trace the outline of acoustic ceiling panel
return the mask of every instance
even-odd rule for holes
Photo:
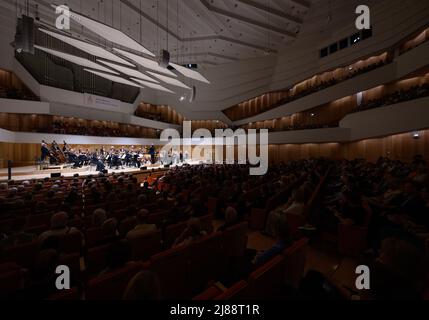
[[[103,66],[84,58],[72,55],[58,51],[46,48],[37,45],[33,46],[37,49],[38,49],[47,53],[63,59],[81,66],[98,70],[111,73],[118,74],[118,73]]]
[[[70,12],[70,17],[79,24],[85,27],[91,31],[111,42],[112,42],[121,46],[129,48],[134,50],[154,57],[155,55],[139,43],[121,31],[96,21],[74,12]]]
[[[208,80],[202,75],[198,72],[182,66],[178,65],[174,63],[170,63],[170,65],[183,75],[189,78],[199,81],[209,84],[210,84],[210,81]]]
[[[191,88],[180,81],[176,79],[175,79],[165,76],[152,72],[148,71],[149,74],[153,76],[170,85],[188,89],[192,89]]]
[[[151,88],[152,89],[166,92],[170,93],[174,93],[174,92],[162,86],[161,85],[146,81],[134,78],[132,78],[132,80],[137,82],[141,84],[145,87]]]
[[[121,58],[103,48],[80,40],[69,37],[53,32],[43,29],[39,28],[40,31],[68,44],[72,46],[90,54],[94,56],[106,59],[133,67],[135,67],[134,65],[124,59]]]
[[[95,70],[83,69],[86,71],[93,74],[111,81],[123,84],[141,88],[141,86],[135,83],[123,78],[117,76],[106,74],[101,72],[93,71]]]
[[[174,73],[169,70],[165,68],[160,67],[158,63],[155,61],[140,56],[120,49],[114,48],[115,51],[121,54],[130,59],[136,63],[148,69],[154,70],[154,71],[168,75],[173,77],[177,77]]]
[[[97,59],[97,61],[106,65],[128,76],[129,76],[141,79],[148,81],[159,83],[160,82],[148,76],[137,70],[124,67],[116,64],[101,60]]]

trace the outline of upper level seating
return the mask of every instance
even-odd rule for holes
[[[241,103],[235,106],[229,108],[223,111],[227,117],[233,121],[244,119],[275,108],[281,105],[288,103],[329,87],[364,73],[368,72],[392,62],[392,54],[386,52],[378,56],[371,57],[365,60],[361,60],[353,64],[320,74],[299,83],[289,89],[268,93]]]
[[[163,105],[155,105],[142,102],[140,103],[135,112],[135,116],[152,120],[179,125],[185,120],[183,116],[169,106]]]
[[[57,116],[45,115],[19,114],[6,113],[0,113],[0,128],[16,132],[30,132],[45,133],[90,136],[114,137],[157,138],[160,132],[156,129],[107,121],[99,121]]]
[[[14,73],[9,71],[0,69],[0,98],[22,100],[32,100],[37,101],[40,99],[32,93]]]
[[[314,108],[285,117],[276,119],[257,122],[241,126],[245,129],[268,129],[271,131],[288,131],[312,129],[338,127],[340,121],[349,114],[359,112],[421,98],[429,96],[429,74],[424,75],[395,82],[374,88],[368,90],[362,93],[362,99],[361,104],[358,104],[357,99],[355,95],[346,97],[318,107]]]

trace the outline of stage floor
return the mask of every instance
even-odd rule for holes
[[[81,176],[95,175],[99,173],[95,170],[95,167],[85,166],[81,168],[53,168],[42,170],[39,169],[38,166],[29,166],[25,167],[20,167],[12,168],[12,180],[18,181],[22,181],[34,179],[43,179],[47,177],[50,178],[52,173],[59,173],[65,177],[73,177],[76,173]],[[131,168],[127,167],[119,168],[118,170],[114,169],[110,169],[106,168],[109,174],[112,173],[134,173],[149,172],[152,170],[157,170],[164,169],[164,166],[159,164],[148,167],[148,171],[142,171],[137,168]],[[0,181],[8,181],[8,168],[4,169],[0,169]],[[187,164],[194,165],[198,164],[201,162],[193,162]],[[178,164],[176,165],[172,165],[171,167],[181,166],[184,164]]]

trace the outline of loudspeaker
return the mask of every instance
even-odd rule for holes
[[[196,87],[194,86],[192,86],[190,96],[189,102],[191,103],[195,100],[196,96]]]
[[[34,54],[34,19],[30,17],[23,15],[21,19],[20,17],[17,22],[16,32],[14,44],[15,48],[18,52],[23,52],[27,53]]]
[[[158,63],[160,67],[164,68],[168,68],[170,61],[170,53],[166,50],[162,49],[164,50],[161,50],[160,55],[158,58]]]
[[[51,178],[60,178],[61,177],[61,173],[51,173]]]
[[[148,167],[144,166],[139,169],[142,171],[144,171],[148,169],[146,168]]]

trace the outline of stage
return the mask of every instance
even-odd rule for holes
[[[84,166],[81,168],[73,168],[69,166],[52,166],[42,169],[38,166],[28,166],[26,167],[18,167],[12,168],[12,180],[17,181],[22,181],[36,179],[50,178],[52,174],[59,174],[65,177],[72,177],[76,174],[83,176],[96,175],[100,172],[95,171],[95,166]],[[158,171],[166,169],[162,164],[155,164],[147,167],[147,170],[141,170],[135,167],[124,167],[117,169],[110,169],[106,168],[109,174],[114,173],[142,173],[154,171]],[[0,169],[0,181],[4,182],[8,180],[8,168],[4,169]],[[189,165],[195,165],[201,162],[188,162]],[[183,164],[170,165],[170,168],[178,166],[182,166]]]

